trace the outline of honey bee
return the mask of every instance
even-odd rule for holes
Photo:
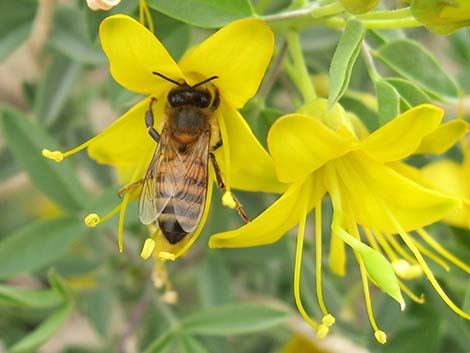
[[[213,76],[192,86],[171,79],[157,72],[152,73],[176,85],[168,94],[163,125],[160,134],[154,127],[154,118],[152,107],[156,100],[152,98],[145,116],[145,123],[149,134],[158,144],[155,152],[142,183],[142,188],[139,201],[139,216],[142,224],[150,224],[156,221],[161,231],[170,244],[175,244],[196,230],[201,220],[205,207],[208,183],[209,158],[213,164],[219,188],[225,193],[225,185],[213,151],[222,145],[219,129],[214,113],[219,106],[220,100],[217,88],[209,83],[219,77]],[[239,203],[235,198],[237,211],[245,221],[249,220]]]

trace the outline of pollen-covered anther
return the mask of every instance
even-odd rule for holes
[[[99,215],[95,213],[91,213],[84,218],[84,222],[86,226],[91,228],[95,227],[100,223],[100,219]]]
[[[236,202],[233,197],[231,192],[225,192],[222,197],[222,204],[227,207],[234,209],[236,206],[237,205]]]
[[[326,327],[330,327],[335,324],[335,319],[333,315],[329,314],[326,314],[322,319],[322,324],[328,326]]]
[[[176,257],[174,254],[167,252],[163,251],[158,253],[158,258],[163,261],[169,260],[173,261],[177,258]]]
[[[386,333],[380,330],[376,330],[378,331],[375,331],[374,335],[376,339],[379,343],[384,344],[387,342],[387,337]]]
[[[146,260],[153,254],[156,245],[154,240],[150,238],[147,238],[144,243],[141,253],[141,258],[145,260]]]
[[[162,300],[162,301],[168,304],[176,304],[178,301],[178,293],[175,291],[171,290],[166,292],[159,298]]]
[[[320,339],[323,339],[328,335],[329,331],[329,327],[327,325],[323,324],[321,324],[318,329],[317,333],[317,337]]]
[[[407,261],[403,259],[400,259],[392,261],[392,266],[396,274],[401,278],[407,280],[409,280],[417,278],[421,276],[423,272],[420,266],[415,264],[412,265]]]
[[[64,159],[64,155],[62,152],[58,151],[51,151],[47,149],[43,149],[42,151],[42,155],[47,158],[55,161],[58,163],[59,163]]]

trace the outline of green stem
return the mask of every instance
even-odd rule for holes
[[[363,56],[369,75],[374,82],[380,79],[381,77],[375,65],[375,63],[373,57],[371,53],[371,49],[370,47],[365,40],[364,40],[362,44],[362,52]]]
[[[313,83],[308,71],[304,58],[300,41],[299,33],[293,30],[289,30],[286,35],[286,39],[288,43],[289,49],[293,62],[293,72],[288,72],[293,79],[296,83],[302,95],[304,102],[306,103],[311,101],[317,97]]]
[[[407,18],[384,20],[379,19],[375,20],[365,20],[361,21],[364,27],[368,29],[389,29],[402,28],[419,27],[423,25],[412,17],[405,17]],[[336,17],[325,19],[325,22],[329,27],[334,28],[341,28],[345,26],[347,21],[342,18]]]
[[[336,15],[344,11],[343,6],[337,1],[329,4],[321,5],[314,3],[302,8],[299,8],[282,12],[276,14],[263,16],[260,18],[265,22],[272,23],[274,22],[282,24],[283,23],[288,24],[292,22],[292,20],[303,19],[309,20],[314,19],[315,20]]]
[[[370,12],[360,15],[357,16],[357,19],[361,20],[391,20],[407,18],[412,17],[411,11],[409,7],[405,8],[393,10],[383,11],[376,11]]]

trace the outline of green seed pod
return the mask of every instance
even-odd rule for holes
[[[380,1],[381,0],[340,0],[340,2],[345,9],[349,12],[355,14],[360,14],[368,12],[372,10],[377,6]]]
[[[463,27],[470,26],[470,0],[413,0],[411,4],[411,11],[414,17],[419,21],[427,28],[432,31],[441,34],[449,34]]]

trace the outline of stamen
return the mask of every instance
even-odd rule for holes
[[[76,147],[72,149],[65,152],[57,151],[51,151],[47,149],[43,149],[42,151],[42,155],[47,158],[51,159],[59,163],[65,158],[82,150],[86,148],[96,139],[101,135],[97,135],[92,138],[88,140]]]
[[[420,252],[426,256],[446,270],[447,272],[450,271],[450,266],[444,261],[429,250],[410,236],[410,240],[414,243]]]
[[[417,303],[422,304],[425,302],[424,298],[424,294],[420,294],[422,295],[419,297],[414,294],[402,281],[398,280],[400,288],[410,299]]]
[[[377,240],[385,253],[389,258],[392,261],[399,258],[388,242],[386,238],[381,235],[380,232],[374,231],[371,234],[368,230],[364,230],[365,234],[369,241],[369,237],[370,237]],[[371,235],[374,234],[375,238]]]
[[[375,332],[374,334],[377,341],[382,344],[386,343],[386,334],[378,328],[375,319],[373,312],[368,283],[367,277],[367,273],[362,257],[354,250],[356,257],[359,264],[361,277],[362,281],[363,289],[367,312],[371,325]]]
[[[158,253],[158,258],[163,261],[171,260],[172,261],[176,260],[176,255],[165,251],[163,251]]]
[[[118,243],[119,251],[123,253],[123,236],[124,222],[127,206],[130,200],[131,193],[126,193],[124,196],[120,206],[120,211],[118,225]]]
[[[401,278],[408,280],[414,279],[420,277],[422,274],[422,270],[420,266],[418,265],[412,265],[407,261],[403,259],[398,259],[393,261],[392,260],[391,264],[395,273]]]
[[[376,330],[378,331],[375,331],[374,335],[376,339],[379,343],[384,344],[386,343],[387,339],[386,333],[380,330]]]
[[[413,254],[416,258],[418,262],[423,270],[426,276],[433,287],[441,298],[454,312],[463,317],[470,320],[470,314],[465,312],[456,306],[453,301],[449,298],[437,281],[429,267],[418,249],[415,245],[411,238],[408,234],[401,226],[394,216],[386,206],[382,205],[388,214],[391,220],[395,225],[399,231],[400,236]]]
[[[177,292],[172,290],[173,291],[166,291],[160,298],[163,302],[169,304],[173,305],[177,303],[178,301],[178,294]]]
[[[432,238],[426,230],[421,228],[416,230],[416,231],[426,243],[442,256],[461,269],[466,272],[470,274],[470,266],[467,265],[460,260],[451,253],[442,247],[436,240]]]
[[[394,249],[398,252],[399,255],[411,263],[416,263],[416,260],[404,249],[402,245],[398,243],[398,242],[393,235],[387,234],[383,234],[390,243]],[[377,231],[377,237],[378,235],[383,233],[378,232]]]
[[[145,26],[145,22],[147,22],[149,30],[153,33],[155,33],[154,31],[154,27],[153,20],[145,0],[140,0],[139,3],[139,22],[143,25]]]
[[[301,211],[298,228],[296,250],[295,256],[294,273],[294,296],[296,305],[299,312],[306,322],[312,327],[317,330],[319,330],[321,326],[310,318],[303,306],[300,293],[300,283],[301,269],[303,246],[303,242],[305,230],[307,210],[307,206],[305,200]],[[322,329],[321,334],[325,336],[328,332],[328,330]],[[317,333],[320,334],[320,331]]]
[[[87,226],[92,228],[98,225],[99,224],[103,223],[113,216],[120,210],[121,206],[121,204],[119,204],[112,210],[103,217],[101,217],[97,214],[96,213],[92,213],[88,215],[84,218],[84,222]]]
[[[42,151],[42,155],[47,158],[55,161],[58,163],[59,163],[64,159],[64,155],[62,152],[58,151],[51,151],[47,149],[43,149]]]
[[[84,220],[85,225],[91,228],[93,228],[100,223],[100,219],[99,215],[95,213],[90,213],[92,214],[87,215]]]
[[[153,254],[156,245],[154,240],[151,238],[147,238],[144,243],[141,253],[141,257],[145,260],[146,260]]]
[[[317,298],[321,309],[325,317],[329,315],[328,311],[324,302],[322,291],[322,236],[322,210],[321,199],[316,206],[315,211],[315,250],[316,286]]]
[[[231,175],[230,152],[230,144],[225,123],[224,118],[221,114],[216,114],[218,124],[223,144],[222,148],[224,157],[224,174],[226,191],[224,195],[231,193]]]
[[[232,209],[234,209],[236,206],[237,205],[233,197],[231,192],[225,192],[222,197],[222,203],[223,205]]]

